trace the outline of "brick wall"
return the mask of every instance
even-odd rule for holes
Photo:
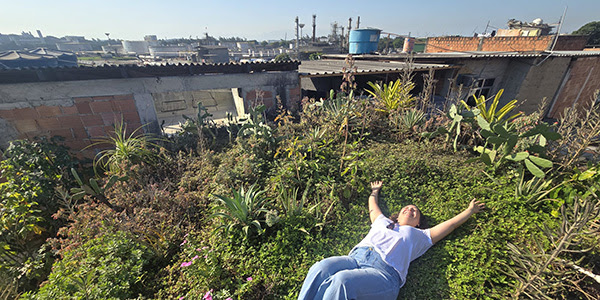
[[[571,107],[575,104],[580,105],[585,105],[592,101],[596,90],[600,89],[600,57],[581,57],[573,61],[568,74],[565,78],[557,96],[552,106],[548,116],[552,118],[558,118],[565,108]]]
[[[557,51],[576,50],[583,50],[585,47],[590,36],[559,36],[559,37],[553,50]]]
[[[0,110],[0,117],[13,125],[17,132],[19,139],[31,139],[37,136],[45,136],[49,137],[58,136],[64,137],[64,145],[75,150],[80,150],[90,145],[94,137],[101,137],[114,130],[113,124],[123,120],[130,130],[142,126],[132,93],[126,95],[116,95],[72,98],[74,104],[70,106],[50,106],[44,105],[33,107],[8,109]],[[96,149],[90,148],[80,153],[84,157],[93,157]]]
[[[469,51],[545,51],[551,49],[554,38],[553,34],[548,36],[528,37],[521,36],[513,37],[492,37],[488,38],[472,37],[440,37],[428,38],[426,49],[426,53],[452,52]],[[589,36],[559,36],[559,37],[553,50],[559,51],[566,50],[582,50],[587,42]]]
[[[549,44],[551,44],[553,36],[541,36],[537,37],[500,37],[484,38],[482,47],[480,51],[542,51],[547,50]]]
[[[426,53],[455,52],[458,51],[476,51],[480,42],[480,38],[468,37],[431,37],[433,38],[428,38],[425,50]]]

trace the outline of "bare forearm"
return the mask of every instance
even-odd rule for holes
[[[470,204],[468,208],[452,218],[446,221],[431,228],[430,231],[431,237],[434,244],[445,237],[455,229],[464,223],[474,214],[479,212],[485,208],[485,204],[480,202],[473,199]]]
[[[381,188],[381,182],[375,182],[375,186],[373,182],[371,185],[372,187],[372,191],[369,197],[368,202],[369,214],[371,222],[372,222],[382,213],[379,207],[378,202],[379,196],[379,192]]]
[[[467,221],[474,213],[471,208],[467,208],[459,214],[448,220],[445,222],[448,222],[451,229],[452,230],[456,229],[458,227]]]

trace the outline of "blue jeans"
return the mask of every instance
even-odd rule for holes
[[[396,300],[402,282],[396,270],[384,261],[378,253],[371,247],[361,247],[353,250],[348,256],[339,256],[327,258],[318,262],[311,267],[304,282],[298,298],[299,300],[326,299],[384,299]]]

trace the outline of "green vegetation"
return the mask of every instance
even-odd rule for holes
[[[14,141],[0,167],[6,182],[0,184],[2,214],[0,272],[1,294],[11,298],[34,299],[62,298],[101,299],[149,298],[156,299],[200,299],[209,294],[214,299],[295,299],[310,266],[324,257],[347,254],[368,232],[370,225],[367,209],[368,182],[379,179],[385,182],[380,199],[382,211],[388,215],[413,202],[425,213],[430,224],[435,225],[462,211],[473,197],[487,203],[487,211],[478,214],[411,264],[406,284],[400,291],[399,299],[559,298],[592,299],[600,297],[598,284],[591,275],[598,274],[600,164],[596,161],[582,159],[586,149],[600,133],[600,117],[595,106],[582,114],[570,109],[556,125],[541,121],[541,112],[510,118],[513,106],[487,106],[482,100],[479,108],[463,107],[454,99],[443,112],[419,108],[424,99],[404,93],[411,101],[391,99],[389,107],[376,92],[374,98],[354,97],[351,59],[343,90],[323,100],[305,99],[299,112],[292,113],[280,106],[274,121],[268,120],[265,106],[252,107],[251,113],[217,128],[200,104],[197,118],[188,118],[188,130],[167,139],[128,133],[123,125],[117,125],[116,134],[104,140],[109,148],[100,154],[104,174],[94,175],[93,170],[77,166],[59,146],[46,142]],[[412,84],[395,82],[381,88],[408,87]]]
[[[595,21],[587,23],[580,28],[572,33],[572,34],[579,35],[590,35],[590,39],[588,41],[588,45],[597,46],[595,45],[600,45],[600,21]]]

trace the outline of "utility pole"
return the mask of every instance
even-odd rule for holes
[[[356,29],[359,29],[360,27],[359,28],[360,24],[360,16],[358,16],[357,19]]]

